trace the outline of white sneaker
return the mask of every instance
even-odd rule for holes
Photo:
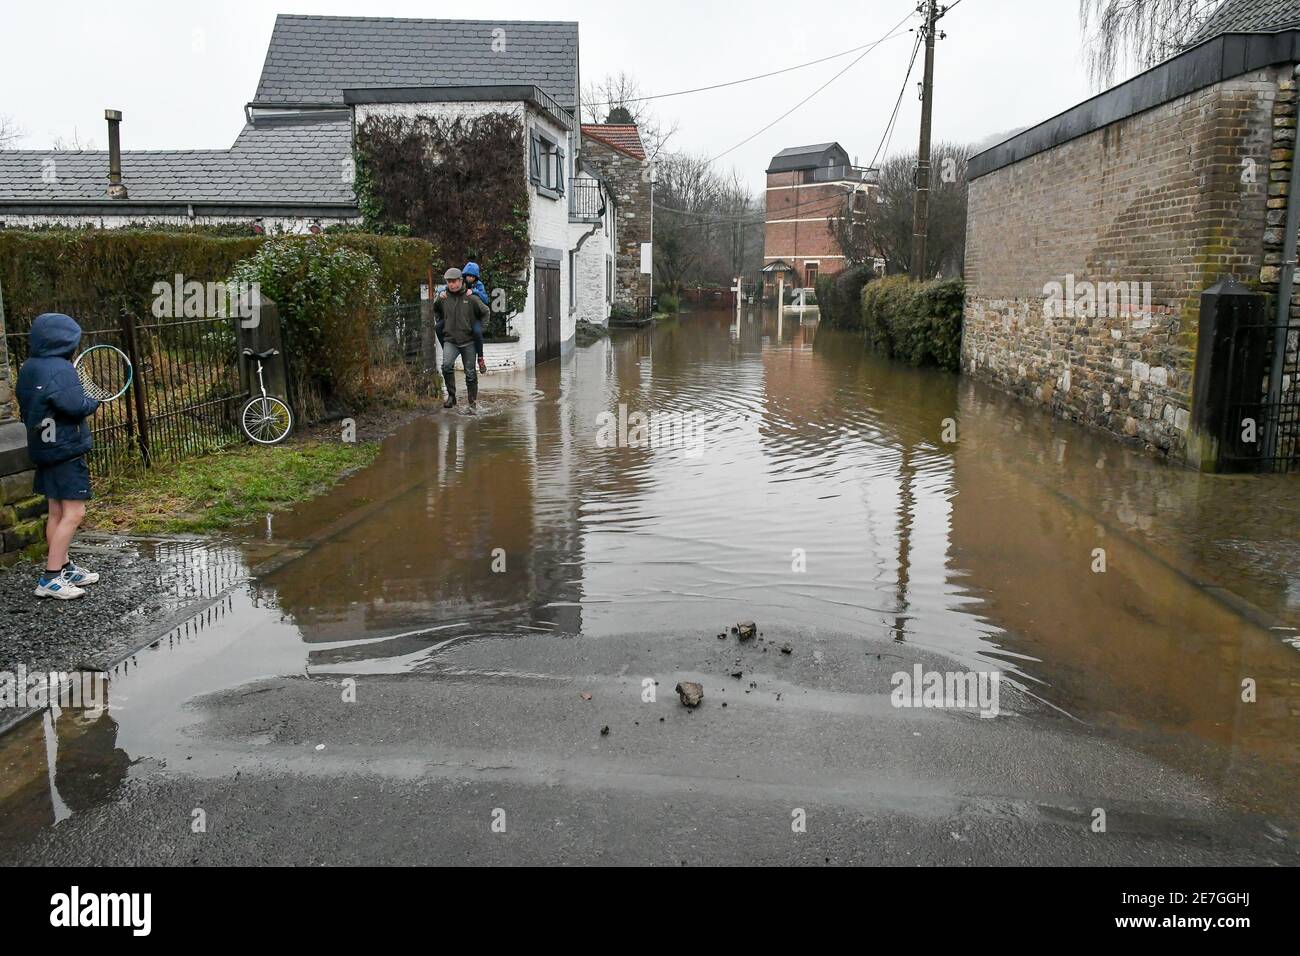
[[[39,581],[33,593],[38,597],[46,597],[64,600],[80,598],[86,594],[85,590],[72,583],[64,573],[43,583]]]
[[[86,568],[77,565],[70,560],[70,567],[65,571],[65,575],[72,584],[79,587],[90,584],[97,583],[100,579],[100,575]]]

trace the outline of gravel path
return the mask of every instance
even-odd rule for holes
[[[14,671],[18,663],[31,670],[73,669],[92,656],[126,652],[137,647],[145,631],[171,616],[185,601],[187,572],[180,560],[181,549],[162,550],[120,538],[74,542],[73,556],[80,564],[100,573],[101,582],[87,587],[86,597],[69,601],[36,598],[33,593],[40,567],[36,564],[19,564],[0,573],[0,671]]]

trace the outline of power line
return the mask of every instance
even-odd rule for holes
[[[794,106],[760,129],[731,147],[708,160],[709,165],[762,134],[805,104],[855,65],[877,46],[889,39],[901,34],[899,28],[913,15],[914,11],[909,13],[887,34],[871,44],[850,63]]]
[[[803,213],[830,213],[839,207],[843,206],[852,194],[850,191],[829,198],[815,201],[807,206],[795,206],[791,211]],[[758,225],[770,222],[766,218],[754,219],[728,218],[721,218],[686,224],[692,227],[719,225]],[[671,207],[654,204],[654,209],[685,216],[712,215],[714,213],[697,213],[686,210],[681,210]]]
[[[892,142],[892,133],[895,126],[902,99],[907,87],[913,67],[920,47],[921,38],[919,34],[913,48],[911,59],[890,119],[887,124],[885,131],[870,164],[871,167],[875,167],[877,159],[881,156],[882,148],[887,156],[887,139]]]
[[[868,49],[876,44],[866,44],[810,61],[782,69],[741,79],[695,88],[667,93],[625,98],[585,104],[590,107],[615,106],[697,93],[733,86],[779,75],[840,58],[855,52]]]

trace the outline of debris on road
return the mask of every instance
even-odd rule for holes
[[[780,647],[781,653],[788,655],[792,654],[793,649],[791,644],[787,642]]]
[[[600,732],[601,736],[608,736],[610,731],[609,725],[604,725]]]
[[[695,682],[684,681],[678,683],[675,689],[678,694],[682,704],[691,708],[697,707],[702,701],[704,694],[702,685]]]
[[[751,621],[749,622],[741,622],[737,624],[737,630],[740,641],[754,638],[757,633],[757,629],[755,623]]]
[[[585,701],[589,701],[593,699],[591,693],[586,691],[580,693],[581,698]]]

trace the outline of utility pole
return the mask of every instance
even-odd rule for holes
[[[922,106],[916,175],[916,193],[914,207],[914,226],[910,274],[913,279],[926,280],[926,260],[929,211],[931,135],[933,96],[933,82],[936,24],[947,10],[938,5],[937,0],[923,0],[917,9],[925,15],[926,21],[923,31],[925,42],[925,60],[921,94]]]

